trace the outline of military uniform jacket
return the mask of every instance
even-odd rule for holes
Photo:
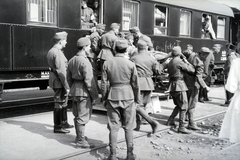
[[[88,97],[90,96],[92,100],[96,100],[98,97],[98,93],[97,89],[93,76],[92,68],[91,64],[87,58],[85,54],[85,52],[81,51],[83,52],[80,51],[69,61],[67,73],[67,79],[70,87],[71,87],[70,91],[69,96],[73,96]]]
[[[203,74],[204,67],[203,63],[200,59],[196,53],[192,53],[188,58],[189,59],[187,59],[190,64],[192,64],[195,69],[195,74],[192,74],[186,73],[184,77],[185,82],[188,88],[193,88],[194,86],[198,88],[201,86],[201,87],[205,88],[206,86],[205,82],[204,81],[202,76]]]
[[[55,88],[64,88],[65,90],[69,89],[69,86],[67,82],[66,75],[67,68],[68,64],[68,61],[65,56],[61,50],[58,45],[54,45],[49,51],[47,55],[47,61],[50,68],[49,81],[49,86],[54,89]]]
[[[173,57],[173,59],[169,62],[168,66],[169,80],[169,91],[172,92],[176,92],[187,91],[188,89],[184,81],[184,73],[189,72],[187,73],[194,74],[195,72],[195,70],[192,65],[188,63],[184,63],[184,61],[179,57],[181,56],[176,56],[178,57]]]
[[[159,65],[159,64],[157,61],[157,60],[150,56],[149,52],[147,51],[148,52],[142,51],[144,52],[140,52],[136,55],[131,58],[131,62],[132,60],[135,64],[137,69],[138,77],[139,75],[140,86],[140,90],[150,91],[154,90],[154,83],[152,79],[153,74],[160,75],[164,67],[163,65]]]
[[[137,103],[139,103],[140,98],[139,81],[136,68],[134,63],[125,58],[124,59],[124,54],[116,54],[116,56],[112,59],[105,62],[103,66],[102,79],[101,88],[103,101],[109,100],[114,101],[126,101],[133,100]],[[110,86],[108,88],[108,81]]]
[[[115,46],[115,42],[118,38],[113,31],[110,31],[106,33],[107,34],[102,35],[101,40],[101,50],[98,56],[98,58],[105,60],[107,60],[113,58],[115,53],[114,52]]]
[[[138,41],[141,40],[142,40],[146,42],[148,47],[151,49],[153,48],[153,44],[152,43],[151,38],[143,34],[140,35],[142,36],[135,38],[134,39],[133,45],[134,44],[137,48]]]
[[[91,45],[91,49],[89,53],[88,52],[87,57],[94,59],[97,59],[97,57],[100,51],[100,47],[99,42],[101,38],[101,37],[98,32],[94,32],[90,35]]]

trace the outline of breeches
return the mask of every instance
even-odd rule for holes
[[[195,108],[198,101],[198,91],[199,89],[198,88],[194,86],[194,87],[189,88],[191,87],[189,87],[187,92],[188,102],[188,109],[194,109]]]
[[[64,88],[55,88],[53,89],[54,93],[54,99],[55,107],[53,108],[62,108],[67,107],[68,103],[68,96],[65,96],[66,92]]]
[[[171,95],[173,99],[175,105],[180,108],[180,111],[186,111],[188,108],[188,102],[187,95],[186,91],[183,91],[179,92],[170,92]]]
[[[140,94],[140,98],[141,102],[140,103],[144,105],[144,106],[151,101],[151,92],[153,91],[141,91]]]
[[[88,123],[91,117],[92,111],[92,102],[90,98],[88,97],[72,97],[72,109],[73,109],[72,111],[75,118],[74,117],[74,122],[77,124],[84,124]]]
[[[130,103],[126,108],[118,107],[113,107],[108,101],[106,107],[107,107],[108,125],[108,129],[111,131],[118,131],[122,126],[124,130],[133,130],[136,126],[136,107],[134,102]]]

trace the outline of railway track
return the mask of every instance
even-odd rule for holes
[[[59,160],[71,160],[80,159],[78,158],[85,154],[89,152],[97,152],[97,150],[102,150],[100,149],[104,150],[107,146],[108,148],[108,145],[102,145],[97,147],[96,147],[92,149],[82,150],[78,150],[80,151],[70,154],[68,154],[64,156],[57,158]],[[207,116],[196,119],[195,120],[196,123],[199,123],[205,120],[215,118],[219,116],[221,116],[226,112],[224,111],[220,112],[217,113]],[[148,136],[152,136],[151,135],[150,133],[143,133],[143,134],[136,136],[134,136],[134,140]],[[167,127],[167,128],[162,129],[157,132],[156,134],[158,134],[158,135],[168,131],[171,130],[171,127]],[[123,145],[125,142],[125,140],[120,140],[119,142],[118,140],[118,145]]]

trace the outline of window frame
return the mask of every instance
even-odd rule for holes
[[[57,0],[52,0],[55,2],[55,6],[52,8],[55,8],[54,14],[55,18],[54,16],[55,21],[53,23],[49,22],[37,21],[30,20],[31,13],[29,12],[31,12],[30,5],[33,0],[27,0],[26,3],[27,10],[26,13],[26,23],[27,25],[40,26],[53,27],[57,27],[58,21],[58,9],[59,5]],[[44,8],[47,10],[44,12],[47,12],[48,4],[48,0],[44,0],[45,2],[46,4]],[[34,0],[34,2],[39,2],[44,1],[42,0]],[[47,13],[45,18],[48,18],[48,13]],[[38,17],[39,19],[39,16]]]
[[[179,27],[179,36],[184,37],[191,37],[192,35],[192,11],[186,9],[182,9],[181,7],[180,12],[180,19],[179,23],[180,21]],[[180,33],[181,31],[181,15],[182,11],[185,12],[186,12],[190,13],[190,17],[189,20],[190,20],[189,27],[190,30],[188,34],[182,34]]]
[[[225,40],[226,38],[226,17],[221,16],[217,16],[217,34],[216,38],[218,39]],[[224,20],[224,24],[222,25],[220,25],[221,26],[225,27],[223,29],[224,32],[223,37],[219,37],[219,36],[218,32],[219,33],[219,23],[218,22],[219,18],[222,18]]]
[[[154,22],[153,27],[154,27],[153,30],[153,35],[156,36],[168,36],[168,28],[169,30],[168,26],[168,22],[169,12],[169,7],[165,5],[159,4],[155,4],[154,7],[154,17],[153,24]],[[156,25],[156,17],[155,12],[156,6],[163,7],[167,8],[166,9],[166,11],[165,15],[166,13],[165,24],[167,25],[163,26]],[[155,28],[161,28],[165,29],[165,34],[159,34],[155,33]]]
[[[122,3],[122,22],[121,23],[122,27],[122,31],[125,32],[129,31],[129,29],[136,26],[139,27],[140,22],[139,24],[140,18],[139,17],[140,9],[140,5],[138,1],[127,0],[123,0]],[[136,12],[137,23],[136,21],[137,24],[133,26],[132,27],[130,23],[129,26],[129,28],[124,28],[124,2],[128,2],[133,4],[137,4],[137,14]]]

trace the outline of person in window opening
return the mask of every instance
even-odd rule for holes
[[[88,0],[81,0],[81,22],[84,23],[92,23],[96,24],[97,22],[96,23],[95,18],[93,10],[89,7],[87,5]]]
[[[99,23],[99,0],[94,0],[93,5],[93,9],[94,17],[96,22]]]
[[[89,38],[87,37],[81,37],[77,42],[78,53],[72,58],[69,60],[67,74],[67,80],[71,89],[69,94],[72,98],[72,107],[74,118],[75,127],[76,133],[76,143],[77,147],[84,148],[91,148],[92,146],[87,141],[85,137],[85,127],[87,123],[88,123],[91,117],[92,112],[92,108],[95,103],[95,101],[98,97],[97,87],[96,86],[93,75],[92,68],[91,64],[87,58],[86,53],[90,48],[91,42]]]
[[[211,18],[209,15],[205,15],[204,17],[203,15],[204,21],[202,23],[202,38],[207,38],[216,39],[215,33],[212,27]]]
[[[134,27],[129,29],[130,33],[131,33],[133,34],[134,40],[133,44],[137,47],[138,41],[141,39],[145,41],[147,44],[149,52],[150,51],[154,50],[152,41],[151,41],[150,37],[147,36],[141,33],[138,27]]]
[[[69,133],[70,131],[65,129],[68,128],[73,128],[74,126],[69,124],[67,121],[67,106],[68,101],[69,87],[66,76],[68,61],[65,56],[62,50],[66,46],[67,42],[67,35],[69,34],[64,31],[62,32],[57,32],[54,36],[54,40],[55,44],[54,45],[49,51],[46,58],[50,69],[49,82],[49,87],[53,88],[54,94],[54,133]]]

